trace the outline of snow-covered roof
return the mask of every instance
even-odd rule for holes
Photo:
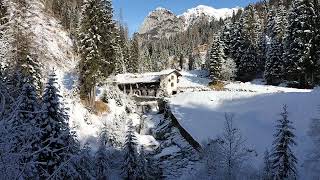
[[[181,75],[177,70],[173,69],[167,69],[169,70],[165,70],[158,72],[151,72],[140,74],[134,74],[130,73],[120,74],[116,75],[115,80],[118,84],[130,84],[143,83],[147,83],[160,82],[160,80],[162,76],[166,76],[170,74],[175,73],[179,76],[181,76]]]

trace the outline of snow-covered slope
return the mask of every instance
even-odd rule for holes
[[[192,25],[193,25],[199,21],[204,19],[208,21],[212,21],[214,19],[219,20],[220,18],[224,19],[228,17],[232,16],[232,14],[240,9],[239,7],[229,9],[229,8],[216,9],[212,7],[201,5],[196,7],[188,10],[184,13],[180,15],[176,15],[171,11],[167,9],[160,7],[149,13],[149,14],[145,19],[139,30],[139,34],[147,36],[149,38],[158,38],[163,36],[168,37],[179,32],[185,31]]]
[[[182,14],[178,16],[179,18],[183,19],[186,28],[193,24],[199,19],[203,18],[207,18],[209,20],[207,21],[212,21],[213,19],[218,20],[221,18],[222,19],[224,19],[232,16],[233,12],[237,12],[240,8],[239,7],[233,8],[226,8],[216,9],[212,7],[203,5],[200,5],[196,7],[188,10]]]
[[[253,158],[254,167],[259,168],[262,163],[264,150],[271,148],[276,121],[280,118],[279,114],[284,104],[288,105],[289,117],[293,124],[296,128],[295,132],[297,139],[298,147],[293,149],[299,160],[299,172],[304,173],[301,167],[308,154],[308,150],[312,147],[311,139],[308,135],[311,119],[317,117],[317,113],[318,99],[320,99],[320,91],[314,90],[303,90],[288,88],[260,85],[256,85],[249,83],[232,83],[226,86],[227,91],[213,91],[191,92],[182,93],[177,95],[170,100],[170,105],[173,112],[180,122],[181,125],[192,135],[194,139],[201,143],[209,138],[217,138],[223,132],[224,124],[224,117],[225,113],[230,113],[234,114],[234,120],[237,126],[241,131],[246,141],[247,145],[257,151],[257,156]]]

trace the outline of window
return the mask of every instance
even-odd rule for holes
[[[174,76],[172,74],[171,79],[174,80]]]
[[[172,81],[171,86],[172,87],[174,87],[174,83]]]

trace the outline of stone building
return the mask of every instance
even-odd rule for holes
[[[122,91],[129,95],[143,96],[148,97],[153,97],[170,96],[176,94],[178,89],[177,85],[179,81],[179,77],[182,76],[177,70],[165,70],[160,72],[153,72],[141,74],[129,74],[131,73],[124,74],[120,74],[115,77],[115,81],[121,91]]]

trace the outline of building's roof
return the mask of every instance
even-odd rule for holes
[[[116,75],[115,80],[118,84],[128,84],[145,83],[149,83],[160,82],[161,77],[164,76],[174,73],[175,73],[179,76],[181,76],[181,75],[177,70],[173,69],[168,69],[170,70],[166,70],[159,72],[151,72],[140,74],[131,74],[133,73],[120,74]]]

